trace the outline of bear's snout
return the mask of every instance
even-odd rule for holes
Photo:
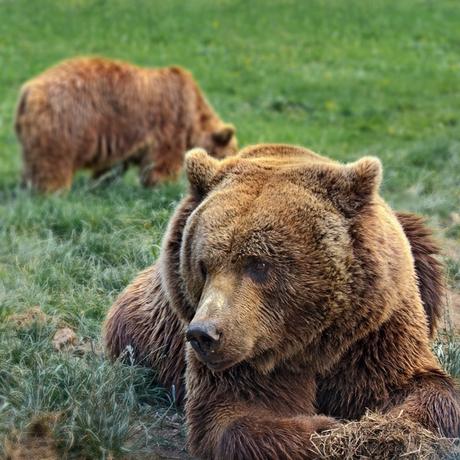
[[[219,347],[221,335],[215,324],[208,322],[205,323],[202,322],[194,324],[190,324],[186,332],[186,338],[190,343],[193,348],[199,355],[203,361],[212,361],[214,357],[213,355]]]

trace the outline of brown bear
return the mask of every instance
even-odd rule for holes
[[[236,156],[219,162],[198,148],[186,156],[186,167],[191,191],[175,211],[164,239],[159,262],[143,272],[121,295],[110,310],[105,327],[105,341],[111,357],[118,357],[128,348],[137,360],[154,367],[163,386],[174,386],[180,399],[184,369],[186,377],[186,411],[189,451],[200,458],[277,459],[315,458],[310,439],[311,433],[331,427],[338,419],[359,419],[368,409],[410,418],[438,434],[451,437],[460,436],[460,403],[453,382],[441,369],[430,348],[429,339],[439,317],[443,271],[432,255],[438,251],[420,220],[410,215],[396,215],[377,193],[381,179],[381,163],[370,156],[345,166],[300,147],[281,145],[259,145],[244,149]]]
[[[209,104],[190,73],[180,67],[172,67],[156,69],[142,68],[124,62],[98,58],[75,58],[61,63],[29,81],[22,88],[16,113],[15,130],[22,145],[23,157],[23,183],[40,191],[47,192],[70,188],[74,173],[81,168],[91,169],[97,178],[117,164],[135,163],[139,165],[141,182],[146,186],[152,186],[162,181],[175,179],[181,168],[185,151],[192,147],[204,147],[215,157],[222,158],[237,151],[233,126],[224,124]]]

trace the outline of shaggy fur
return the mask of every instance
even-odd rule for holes
[[[175,179],[181,168],[185,151],[192,147],[199,146],[208,149],[212,155],[221,158],[236,151],[236,141],[233,127],[222,122],[206,100],[190,73],[178,67],[155,69],[145,69],[123,62],[99,58],[76,58],[59,64],[26,83],[22,88],[16,114],[15,128],[23,150],[23,183],[45,193],[70,187],[74,173],[83,168],[92,170],[95,177],[99,177],[118,163],[124,163],[124,170],[129,163],[139,164],[141,182],[148,187],[166,180]]]
[[[460,430],[460,412],[458,396],[450,378],[443,373],[429,347],[429,334],[440,307],[441,284],[430,279],[442,280],[439,264],[427,269],[415,264],[437,252],[421,221],[410,215],[396,216],[378,195],[382,167],[377,159],[366,158],[349,165],[341,165],[302,148],[278,145],[262,145],[244,149],[238,156],[219,162],[200,150],[189,153],[186,164],[191,190],[172,218],[164,240],[160,261],[129,286],[110,310],[104,333],[110,355],[117,358],[129,344],[138,356],[159,371],[166,385],[179,384],[183,368],[183,333],[200,324],[218,333],[218,345],[210,356],[195,347],[185,346],[187,399],[186,410],[191,454],[204,458],[315,458],[309,435],[334,426],[334,418],[359,419],[369,409],[407,417],[438,434],[458,437]]]
[[[440,248],[438,244],[434,239],[430,230],[424,223],[424,219],[413,214],[407,213],[397,212],[396,215],[410,243],[414,260],[415,268],[421,297],[428,320],[430,337],[434,336],[439,322],[442,317],[443,311],[443,299],[445,298],[444,271],[441,263],[436,257],[440,252]]]

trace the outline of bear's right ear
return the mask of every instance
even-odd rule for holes
[[[185,158],[185,170],[191,187],[193,192],[200,196],[203,196],[207,194],[211,188],[212,181],[216,174],[219,167],[219,161],[212,157],[202,148],[195,148],[186,153]]]
[[[372,201],[378,192],[382,179],[382,165],[379,159],[375,157],[364,157],[353,163],[329,169],[329,173],[323,174],[323,186],[328,190],[328,194],[330,198],[346,215],[351,216],[355,215],[364,206]]]

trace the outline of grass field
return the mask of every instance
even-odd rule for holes
[[[14,109],[20,84],[55,62],[79,54],[96,54],[129,60],[146,67],[179,64],[190,69],[223,119],[236,124],[241,145],[269,141],[301,144],[340,160],[351,161],[366,153],[380,156],[385,168],[383,195],[394,207],[426,214],[446,248],[446,263],[452,289],[460,291],[460,9],[457,0],[356,1],[332,0],[289,1],[119,0],[0,0],[0,446],[10,446],[28,429],[41,430],[40,420],[49,421],[50,437],[60,451],[73,458],[118,458],[131,454],[135,457],[171,448],[181,436],[181,424],[175,422],[173,404],[167,394],[149,384],[151,377],[144,369],[105,362],[100,351],[100,325],[111,302],[138,271],[154,261],[168,217],[184,191],[184,181],[152,190],[141,189],[134,170],[110,187],[95,187],[86,174],[79,174],[69,195],[35,197],[18,189],[20,151],[12,129]],[[55,352],[51,341],[56,330],[64,326],[74,329],[80,345],[63,352]],[[452,340],[449,347],[436,347],[450,371],[460,376],[460,344]]]

